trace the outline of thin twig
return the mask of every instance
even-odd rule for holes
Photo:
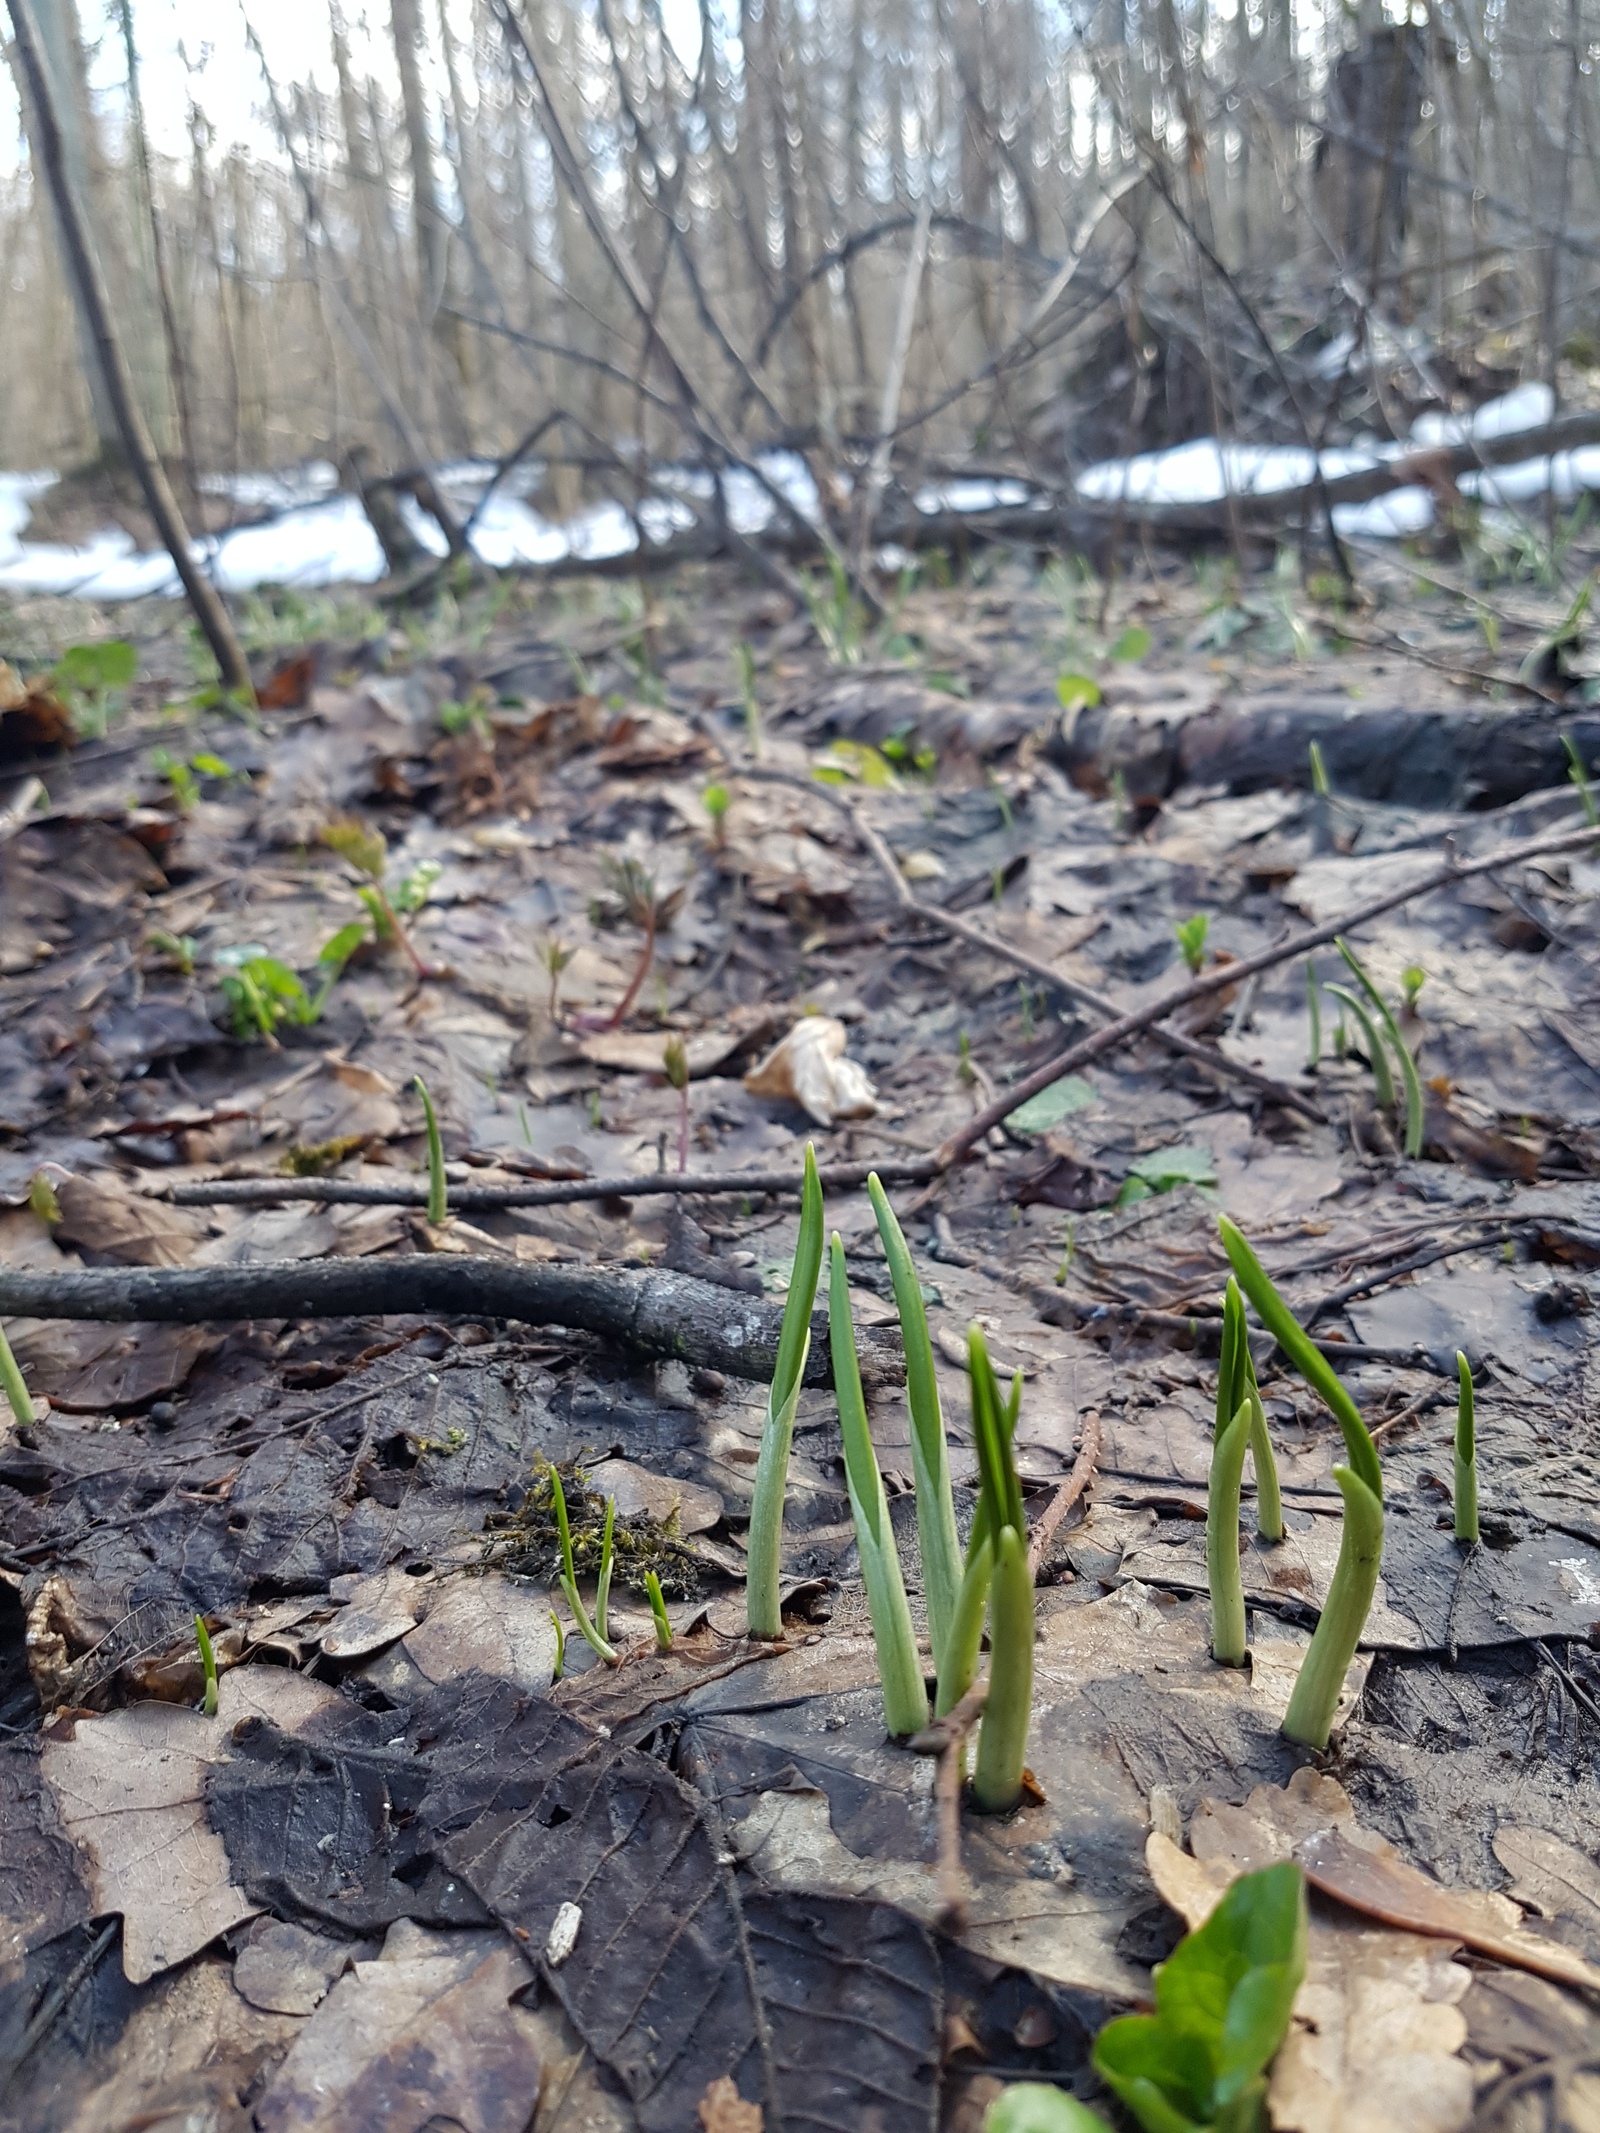
[[[968,1894],[960,1847],[960,1800],[963,1778],[963,1750],[966,1739],[982,1714],[990,1690],[987,1677],[974,1685],[950,1711],[911,1739],[912,1751],[940,1757],[935,1783],[938,1828],[939,1926],[953,1935],[964,1931],[969,1919]]]
[[[1036,1580],[1052,1540],[1066,1514],[1084,1493],[1091,1481],[1101,1448],[1102,1436],[1101,1418],[1096,1410],[1088,1410],[1083,1417],[1080,1447],[1072,1469],[1059,1486],[1033,1530],[1029,1545],[1028,1558],[1030,1575]]]

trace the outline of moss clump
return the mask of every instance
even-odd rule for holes
[[[526,1495],[516,1512],[493,1514],[486,1522],[485,1563],[509,1572],[552,1582],[561,1575],[562,1557],[549,1462],[536,1459]],[[615,1519],[613,1537],[613,1579],[641,1597],[648,1597],[647,1577],[653,1572],[665,1597],[680,1600],[696,1597],[701,1589],[698,1561],[679,1535],[676,1511],[666,1522],[642,1513]],[[589,1486],[577,1459],[557,1465],[567,1506],[575,1575],[580,1579],[599,1576],[607,1497]]]

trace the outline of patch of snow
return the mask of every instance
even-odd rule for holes
[[[916,510],[929,514],[945,511],[962,514],[979,512],[997,507],[1022,505],[1028,501],[1031,492],[1025,484],[1014,480],[986,480],[974,478],[959,478],[921,487],[913,498]]]
[[[1433,524],[1434,508],[1431,493],[1420,486],[1411,485],[1392,490],[1367,501],[1334,505],[1332,515],[1336,533],[1345,538],[1404,538],[1427,530]]]
[[[1471,441],[1482,442],[1544,426],[1553,418],[1554,396],[1550,386],[1539,381],[1520,385],[1499,399],[1487,402],[1467,418],[1430,411],[1419,416],[1411,429],[1411,443],[1414,447],[1433,448]]]

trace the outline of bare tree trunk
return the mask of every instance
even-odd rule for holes
[[[199,623],[216,658],[225,688],[254,696],[247,660],[218,592],[193,559],[188,531],[152,442],[113,322],[108,296],[69,176],[52,94],[28,0],[8,0],[19,57],[34,110],[41,165],[50,188],[73,279],[93,337],[100,368],[126,457],[139,479],[148,504]]]

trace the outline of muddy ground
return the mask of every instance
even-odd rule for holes
[[[1102,600],[1071,573],[995,559],[904,594],[881,630],[811,623],[726,575],[461,595],[424,614],[301,598],[251,612],[267,706],[254,721],[208,706],[169,616],[101,618],[140,638],[141,677],[69,752],[38,688],[0,730],[0,1306],[38,1411],[0,1439],[0,2123],[21,2128],[749,2128],[721,2078],[774,2127],[975,2128],[999,2082],[1026,2073],[1095,2095],[1087,2048],[1183,1930],[1185,1872],[1343,1829],[1374,1869],[1318,1879],[1316,1960],[1271,2100],[1282,2128],[1592,2124],[1600,1695],[1600,877],[1558,734],[1600,753],[1596,716],[1540,644],[1562,602],[1512,589],[1491,661],[1477,611],[1390,568],[1381,604],[1337,628],[1288,579],[1151,563]],[[925,1279],[964,1516],[974,1477],[962,1345],[972,1319],[1025,1381],[1018,1446],[1034,1521],[1093,1469],[1045,1554],[1032,1766],[1042,1797],[1009,1822],[964,1823],[965,1927],[945,1915],[930,1761],[885,1744],[829,1388],[803,1393],[788,1498],[785,1644],[744,1642],[741,1563],[765,1389],[733,1368],[781,1299],[796,1232],[792,1190],[662,1191],[677,1171],[795,1181],[808,1136],[824,1165],[883,1166]],[[1263,1354],[1290,1534],[1246,1549],[1253,1666],[1209,1663],[1203,1530],[1223,1209],[1244,1227],[1378,1432],[1390,1504],[1382,1587],[1333,1749],[1312,1758],[1276,1730],[1339,1543],[1331,1418]],[[1202,968],[1255,956],[1456,860],[1541,841],[1558,847],[1402,902],[1355,936],[1418,1061],[1427,1114],[1418,1158],[1378,1099],[1359,1026],[1324,992],[1315,1069],[1304,955],[1190,1005],[1177,1026],[1213,1060],[1142,1038],[1103,1053],[930,1178],[924,1158],[1080,1036],[1187,983],[1175,926],[1205,913]],[[559,1687],[542,1461],[578,1462],[628,1522],[613,1673],[570,1634]],[[888,1278],[864,1191],[830,1190],[872,1371],[872,1423],[915,1588],[909,1447]],[[203,1274],[209,1317],[120,1323],[50,1316],[76,1270]],[[1484,1544],[1456,1546],[1449,1505],[1457,1348],[1476,1368]],[[366,1286],[354,1315],[251,1314],[250,1270],[285,1263]],[[645,1336],[604,1315],[649,1269],[681,1280],[682,1327]],[[84,625],[43,606],[12,618],[13,651],[35,677]],[[821,1057],[808,1114],[770,1055],[824,1024],[854,1074]],[[438,1107],[452,1212],[427,1219],[420,1075]],[[639,1579],[659,1567],[678,1641],[657,1655]],[[1406,1863],[1437,1883],[1428,1933],[1390,1885]],[[220,1657],[220,1712],[202,1716],[197,1611]],[[1511,1890],[1529,1916],[1486,1926],[1460,1892]],[[361,895],[378,873],[407,938],[380,939]],[[313,1022],[325,943],[362,930]],[[262,958],[306,988],[275,1021]],[[690,1065],[686,1108],[664,1070],[674,1033]],[[1525,659],[1544,696],[1485,682]],[[952,937],[921,903],[994,937]]]

